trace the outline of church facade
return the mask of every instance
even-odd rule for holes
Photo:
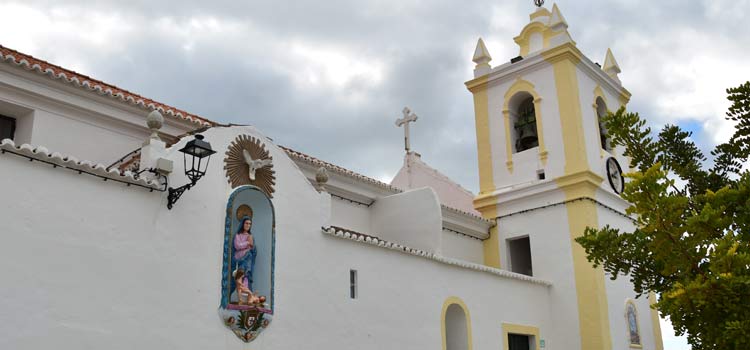
[[[516,39],[521,54],[509,62],[493,67],[491,55],[480,38],[474,53],[474,77],[465,84],[474,98],[481,191],[476,196],[428,165],[407,143],[403,166],[390,185],[278,144],[255,127],[224,125],[152,100],[0,45],[0,191],[4,198],[0,212],[0,349],[62,348],[155,349],[352,349],[663,349],[658,317],[650,307],[654,296],[637,296],[625,277],[612,281],[600,268],[594,269],[574,240],[585,228],[609,225],[627,229],[634,225],[619,194],[629,164],[621,149],[611,148],[598,121],[602,114],[626,104],[630,96],[617,77],[621,70],[610,51],[602,68],[578,50],[558,7],[539,8]],[[405,111],[404,126],[417,119]]]

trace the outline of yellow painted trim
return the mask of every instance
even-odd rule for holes
[[[510,111],[505,107],[502,112],[503,114],[503,119],[505,132],[506,146],[506,167],[509,173],[513,173],[513,166],[511,134]]]
[[[630,99],[630,95],[628,93],[627,95],[621,94],[619,97],[620,107],[623,107],[627,105]]]
[[[541,112],[541,105],[542,97],[535,89],[533,84],[519,77],[508,89],[504,96],[503,110],[506,139],[506,162],[509,172],[512,172],[513,152],[513,148],[510,129],[511,128],[510,117],[510,100],[519,93],[525,92],[532,96],[534,105],[538,140],[539,145],[538,150],[539,158],[543,165],[546,165],[548,154],[545,144],[544,134],[543,119]]]
[[[490,229],[490,238],[483,240],[483,249],[484,265],[495,268],[499,269],[501,268],[500,251],[500,247],[498,227],[495,226]]]
[[[551,16],[551,14],[549,10],[543,7],[538,10],[530,14],[529,16],[532,21],[537,18],[547,16],[547,17]]]
[[[538,327],[520,325],[508,323],[502,323],[503,345],[504,350],[509,350],[508,338],[508,334],[514,334],[529,335],[534,336],[535,341],[536,345],[536,350],[540,350],[540,333]]]
[[[580,97],[576,66],[581,61],[574,55],[568,55],[569,51],[564,51],[560,54],[544,58],[552,63],[558,100],[559,112],[565,161],[565,174],[571,174],[577,172],[588,170],[589,166],[586,154],[586,147],[582,113],[580,103]]]
[[[514,40],[520,47],[520,55],[525,57],[529,53],[530,47],[530,36],[536,33],[541,33],[544,39],[543,48],[548,47],[548,41],[546,38],[545,32],[549,28],[544,24],[540,22],[531,22],[524,27],[521,32]]]
[[[546,166],[547,161],[548,157],[548,152],[545,145],[544,133],[543,120],[541,112],[542,108],[541,104],[542,98],[540,97],[535,97],[533,101],[535,108],[535,114],[537,129],[538,137],[539,157],[541,162],[543,166]]]
[[[604,93],[603,90],[599,84],[597,84],[593,91],[594,98],[593,101],[595,105],[596,103],[596,99],[600,97],[605,103],[605,105],[609,105],[607,98]]]
[[[639,318],[639,312],[636,304],[633,299],[628,298],[625,302],[624,316],[626,320],[626,332],[628,343],[630,348],[643,348],[643,340]],[[639,339],[641,343],[639,344],[630,343],[630,332],[628,314],[628,305],[632,305],[635,313],[636,323],[636,329]]]
[[[497,225],[490,228],[489,237],[483,241],[483,261],[486,266],[497,268],[501,268],[499,231]],[[497,199],[494,193],[477,196],[474,200],[474,207],[481,213],[483,217],[494,222],[497,216]]]
[[[660,327],[660,319],[657,311],[654,306],[657,302],[655,293],[651,292],[649,294],[650,313],[653,333],[655,345],[655,350],[664,350],[661,328]]]
[[[450,305],[458,305],[464,312],[466,321],[467,333],[467,350],[472,350],[473,346],[471,319],[470,314],[468,308],[464,302],[460,298],[453,296],[446,299],[443,305],[441,315],[441,323],[442,345],[442,349],[446,350],[447,346],[446,339],[446,316],[447,310]]]
[[[581,60],[582,55],[573,43],[566,43],[541,53],[545,59],[552,64],[557,94],[565,161],[564,171],[565,175],[556,179],[557,184],[564,191],[566,200],[586,197],[595,198],[596,191],[603,180],[601,176],[591,171],[587,158],[585,137],[580,99],[580,88],[577,76],[577,66]],[[588,261],[584,250],[574,239],[582,235],[586,227],[598,227],[597,207],[591,201],[576,201],[566,203],[567,214],[575,278],[581,346],[581,350],[611,350],[612,346],[604,272],[601,267],[595,269]]]
[[[495,189],[493,174],[493,162],[491,148],[489,110],[489,99],[486,85],[482,85],[486,88],[472,90],[474,100],[475,114],[475,121],[477,137],[477,147],[480,184],[480,194],[491,192]],[[474,80],[476,84],[483,84],[487,81],[486,77]]]

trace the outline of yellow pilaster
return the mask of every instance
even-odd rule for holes
[[[604,272],[601,268],[593,268],[586,258],[585,251],[574,239],[582,235],[586,227],[598,227],[597,207],[593,202],[586,200],[574,200],[582,198],[595,198],[595,192],[604,179],[590,170],[587,155],[576,66],[580,61],[580,52],[571,44],[565,44],[543,53],[544,58],[552,64],[558,101],[565,164],[564,169],[565,175],[556,179],[559,187],[564,191],[566,200],[571,201],[566,204],[572,252],[578,308],[581,345],[581,350],[610,350],[612,346]]]
[[[652,325],[652,329],[654,338],[655,346],[655,350],[662,350],[664,349],[663,345],[662,334],[661,332],[659,315],[657,309],[651,308],[650,312]],[[649,295],[649,303],[653,306],[657,301],[655,294],[652,291]]]
[[[497,216],[497,206],[493,203],[487,203],[487,194],[491,194],[496,188],[494,183],[493,160],[491,149],[489,112],[489,101],[486,84],[487,80],[486,76],[472,80],[466,85],[473,94],[475,110],[475,121],[477,137],[477,146],[480,188],[479,194],[475,200],[475,207],[481,212],[483,217],[490,220],[494,220]],[[498,231],[497,226],[490,229],[490,237],[483,242],[484,264],[491,267],[500,268],[500,253]]]
[[[479,86],[474,89],[470,88],[473,94],[475,110],[475,120],[477,139],[478,162],[480,182],[480,194],[491,192],[495,189],[493,178],[493,170],[490,135],[489,104],[487,89],[485,83],[487,77],[481,77],[471,82],[471,86]]]

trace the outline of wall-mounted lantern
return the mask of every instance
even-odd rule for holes
[[[194,139],[190,141],[179,151],[183,153],[183,159],[185,174],[190,180],[190,183],[176,188],[168,188],[168,202],[167,207],[171,210],[173,206],[184,192],[188,190],[194,186],[200,178],[204,176],[210,159],[210,156],[216,152],[212,150],[210,143],[203,140],[203,135],[197,134]],[[188,156],[191,162],[190,169],[187,164]],[[202,160],[206,158],[204,163]]]

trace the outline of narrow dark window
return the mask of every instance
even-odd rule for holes
[[[539,180],[544,180],[545,178],[545,174],[544,170],[539,170],[538,169],[537,174]]]
[[[356,299],[357,297],[357,270],[350,270],[350,298],[352,299]]]
[[[527,335],[515,334],[508,334],[508,344],[509,350],[530,350],[535,348],[535,346],[531,346],[531,341],[532,341],[531,337]]]
[[[0,114],[0,140],[8,138],[10,139],[14,139],[15,130],[16,126],[16,120],[13,118],[2,116]]]

